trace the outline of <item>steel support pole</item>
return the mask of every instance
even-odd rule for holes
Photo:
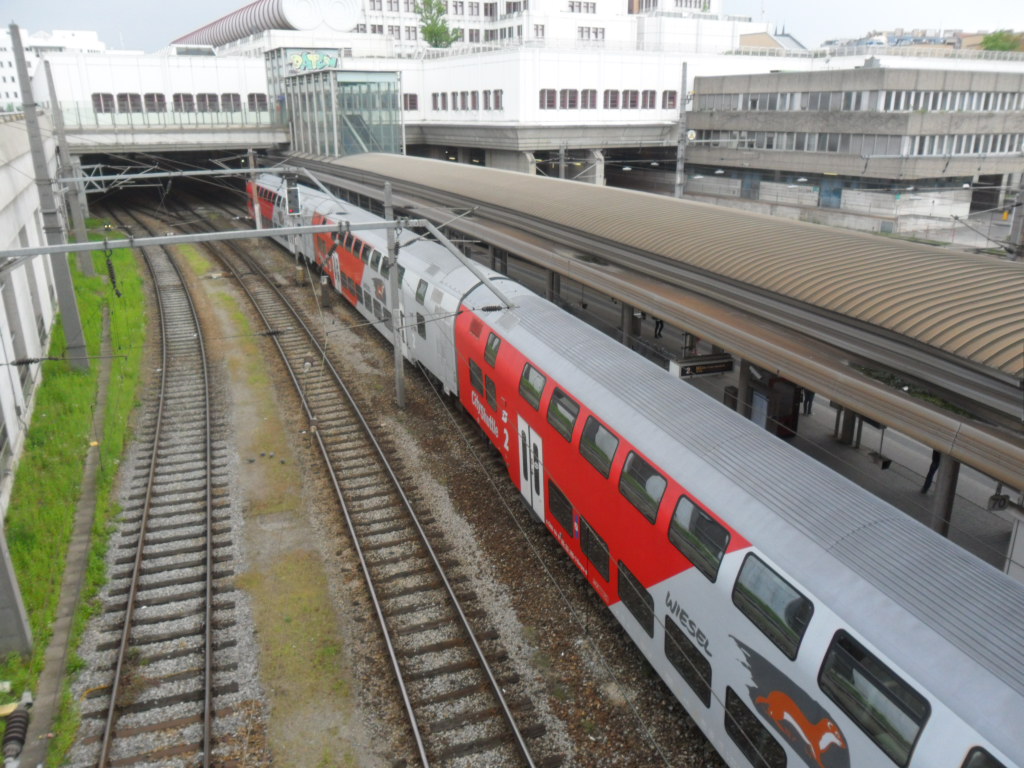
[[[52,185],[47,166],[36,106],[33,100],[27,66],[18,26],[11,23],[9,30],[21,89],[26,127],[42,214],[45,238],[49,245],[66,245],[66,240],[58,212]],[[66,357],[72,368],[79,370],[89,370],[89,364],[87,348],[68,261],[68,252],[51,253],[51,264],[67,346]]]
[[[388,252],[390,307],[393,339],[396,397],[398,408],[405,408],[404,363],[402,347],[404,322],[401,311],[400,290],[398,275],[398,246],[395,226],[390,226],[387,230],[387,246]],[[394,223],[394,215],[391,182],[385,182],[384,195],[385,219],[390,223]]]

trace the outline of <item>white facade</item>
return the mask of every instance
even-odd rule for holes
[[[41,372],[41,364],[11,365],[14,360],[42,357],[48,348],[56,311],[56,298],[49,256],[36,256],[0,273],[0,420],[0,516],[6,511],[13,480],[13,469],[22,449]],[[42,220],[34,171],[23,120],[12,118],[0,122],[0,251],[43,245]],[[52,139],[45,142],[51,173],[55,173],[55,147]],[[49,127],[42,120],[44,131]]]

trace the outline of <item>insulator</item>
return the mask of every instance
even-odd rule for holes
[[[27,707],[19,706],[7,718],[6,730],[3,740],[3,754],[5,759],[17,757],[22,751],[27,735],[29,723],[29,713]]]

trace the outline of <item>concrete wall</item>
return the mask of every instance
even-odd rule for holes
[[[13,481],[13,471],[21,453],[41,372],[41,365],[17,366],[7,364],[18,358],[43,356],[48,348],[56,312],[56,301],[49,256],[36,256],[0,273],[0,364],[0,413],[7,435],[8,447],[0,453],[0,521],[5,514]],[[0,251],[41,245],[45,242],[41,228],[42,220],[33,166],[23,120],[0,121]],[[51,174],[55,176],[55,146],[51,137],[45,143]],[[44,118],[41,125],[44,135],[51,136],[50,126]]]

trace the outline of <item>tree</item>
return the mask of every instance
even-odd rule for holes
[[[421,23],[422,39],[432,47],[439,48],[446,48],[459,38],[448,26],[446,16],[446,4],[444,0],[422,0],[422,2],[416,5],[416,10],[420,17]]]
[[[1013,51],[1022,50],[1024,47],[1021,34],[1015,33],[1011,30],[1005,29],[993,32],[984,36],[981,47],[985,50],[998,51]]]

